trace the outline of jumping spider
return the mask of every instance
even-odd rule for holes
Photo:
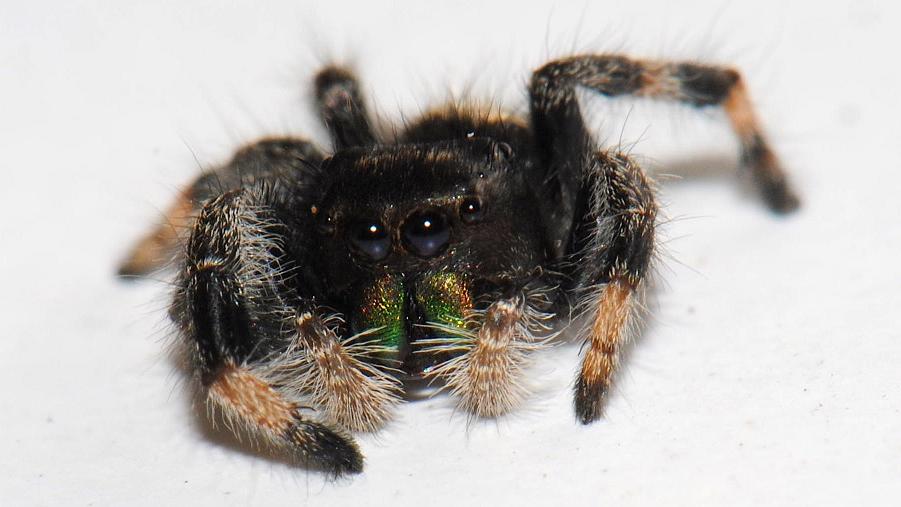
[[[401,401],[406,379],[429,379],[443,384],[470,415],[494,417],[511,411],[523,397],[523,361],[547,334],[549,318],[581,316],[586,325],[577,335],[586,344],[574,388],[575,413],[582,424],[598,420],[654,249],[657,207],[654,186],[639,166],[623,153],[600,149],[585,125],[575,91],[580,87],[608,96],[634,95],[676,101],[697,107],[722,106],[740,142],[742,160],[771,210],[782,213],[796,209],[798,200],[757,122],[742,77],[732,69],[706,65],[637,60],[615,55],[580,55],[552,61],[533,72],[529,86],[529,117],[523,118],[455,106],[423,115],[393,135],[380,135],[373,127],[354,75],[342,67],[327,67],[315,77],[316,102],[334,147],[330,157],[309,142],[298,138],[265,139],[240,150],[229,163],[201,176],[181,193],[162,226],[140,241],[121,268],[121,274],[142,274],[159,267],[174,252],[179,272],[170,314],[180,331],[199,390],[209,408],[222,414],[232,430],[253,435],[300,460],[338,474],[362,471],[363,458],[349,431],[374,431],[384,424]]]

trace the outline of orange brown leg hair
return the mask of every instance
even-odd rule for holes
[[[118,269],[118,275],[124,277],[146,275],[167,265],[176,257],[180,245],[185,239],[196,211],[194,203],[189,191],[181,193],[177,199],[164,214],[162,223],[137,242],[132,248]]]
[[[354,473],[362,471],[363,461],[359,449],[350,437],[341,431],[303,415],[303,407],[255,373],[251,367],[238,366],[228,360],[206,389],[206,399],[210,408],[221,413],[230,429],[239,434],[249,434],[251,438],[262,437],[267,446],[288,455],[291,459],[317,466],[332,474]]]
[[[583,360],[576,380],[574,401],[578,417],[582,423],[592,422],[602,415],[604,399],[609,390],[619,362],[619,355],[623,344],[628,337],[629,321],[634,311],[635,300],[634,287],[626,279],[617,277],[608,282],[601,291],[600,297],[592,302],[593,308],[589,309],[590,314]]]

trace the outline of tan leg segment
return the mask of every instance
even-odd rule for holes
[[[740,73],[728,68],[687,63],[649,62],[636,61],[641,70],[640,87],[636,95],[679,101],[701,106],[721,105],[742,147],[742,162],[746,164],[768,204],[775,212],[790,212],[799,206],[799,199],[790,186],[784,170],[765,138],[761,124],[755,112],[748,89]]]
[[[620,349],[627,337],[628,322],[632,313],[635,295],[631,284],[623,278],[614,278],[604,288],[593,312],[590,323],[588,340],[576,386],[576,404],[578,417],[585,423],[591,422],[600,416],[605,395],[609,388],[618,363]]]
[[[739,76],[723,103],[723,107],[742,146],[743,162],[747,164],[756,182],[768,204],[776,211],[787,212],[798,208],[800,200],[791,188],[786,174],[777,157],[765,140],[760,123],[756,116],[744,81]]]
[[[230,428],[238,434],[246,433],[253,437],[262,437],[272,448],[287,451],[290,456],[322,467],[328,472],[337,474],[362,471],[362,456],[351,438],[323,424],[307,419],[300,414],[298,404],[288,399],[249,368],[228,363],[207,389],[207,400],[211,407],[222,412]]]
[[[289,430],[295,420],[295,413],[298,408],[297,404],[287,400],[268,384],[246,369],[229,364],[222,371],[219,376],[210,386],[208,390],[209,401],[217,408],[222,409],[227,420],[239,422],[275,436],[279,436]]]
[[[118,272],[119,276],[130,276],[145,275],[164,266],[171,261],[177,252],[179,241],[188,234],[191,221],[196,211],[192,200],[187,192],[183,192],[165,214],[162,223],[139,241],[132,249],[120,266]]]

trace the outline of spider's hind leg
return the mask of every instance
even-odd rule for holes
[[[179,246],[186,241],[196,217],[205,202],[223,193],[250,186],[259,182],[265,182],[274,191],[282,194],[289,199],[305,199],[316,179],[322,155],[314,145],[304,139],[286,138],[270,138],[253,143],[238,151],[227,164],[202,174],[182,190],[163,216],[162,223],[148,233],[134,245],[118,269],[118,275],[125,277],[145,275],[177,259],[181,253]]]

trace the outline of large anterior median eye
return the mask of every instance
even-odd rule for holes
[[[425,210],[414,213],[407,218],[402,227],[402,235],[405,246],[414,254],[421,257],[431,257],[442,253],[448,244],[450,233],[446,216],[438,210]]]
[[[382,223],[376,220],[367,220],[354,223],[348,230],[348,239],[356,251],[366,257],[370,260],[377,261],[384,259],[390,252],[391,244],[391,240],[386,228]]]

